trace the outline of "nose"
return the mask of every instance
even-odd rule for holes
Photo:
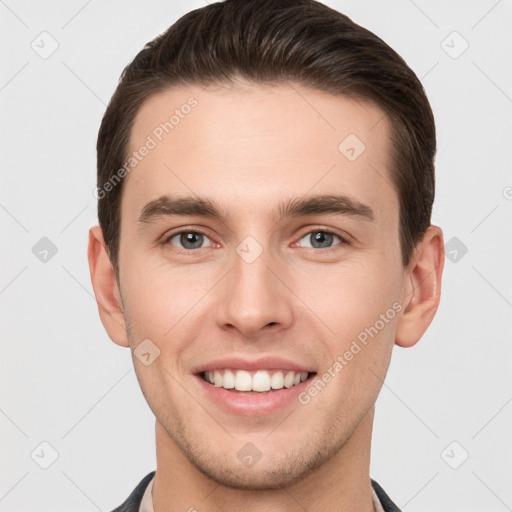
[[[255,260],[245,259],[236,252],[233,257],[233,268],[223,280],[216,315],[217,325],[224,329],[238,330],[244,337],[256,337],[261,331],[270,329],[276,332],[289,327],[293,321],[292,295],[285,284],[287,280],[285,267],[277,259],[264,250]]]

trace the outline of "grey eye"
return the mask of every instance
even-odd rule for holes
[[[327,248],[331,247],[335,238],[341,241],[341,238],[337,235],[333,233],[326,231],[319,230],[317,231],[313,231],[305,235],[301,240],[306,240],[306,247],[310,247],[318,249]]]
[[[173,245],[177,246],[184,249],[196,249],[201,248],[206,238],[203,234],[196,232],[191,231],[189,232],[184,232],[178,233],[170,237],[169,237],[168,241]],[[176,239],[179,243],[172,242]]]

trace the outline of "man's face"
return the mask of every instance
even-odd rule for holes
[[[271,488],[293,483],[324,463],[349,444],[352,434],[369,418],[389,364],[397,318],[404,298],[405,278],[399,243],[399,208],[397,195],[391,184],[389,126],[381,110],[371,104],[300,87],[283,86],[275,87],[217,88],[179,87],[151,97],[140,110],[132,131],[130,153],[147,144],[149,135],[156,144],[127,176],[121,205],[120,268],[120,291],[132,351],[147,338],[161,352],[148,367],[134,357],[135,368],[143,393],[163,430],[168,434],[167,450],[179,449],[203,474],[232,487]],[[170,200],[209,201],[224,217],[220,219],[190,207],[179,210],[159,199],[165,196]],[[198,105],[181,110],[180,120],[167,132],[156,129],[193,96]],[[304,208],[285,213],[291,205],[305,206],[324,196],[341,196],[328,202],[332,207]],[[240,389],[279,387],[268,391],[242,391],[228,388],[234,384]]]

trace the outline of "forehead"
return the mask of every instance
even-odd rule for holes
[[[389,124],[381,109],[371,102],[323,92],[291,84],[287,85],[248,85],[232,87],[202,87],[193,85],[176,87],[152,96],[141,107],[133,125],[128,156],[132,164],[123,193],[123,207],[136,216],[146,203],[166,193],[206,197],[227,205],[233,201],[240,210],[253,211],[256,206],[262,211],[265,205],[272,206],[284,197],[301,196],[310,192],[317,194],[338,192],[352,195],[378,208],[385,207],[385,202],[397,205],[397,199],[391,183],[389,167]]]

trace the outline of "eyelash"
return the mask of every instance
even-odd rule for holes
[[[307,247],[305,248],[313,251],[326,252],[333,250],[339,245],[350,245],[349,241],[338,233],[332,230],[321,228],[323,229],[316,228],[301,235],[298,241],[302,240],[306,236],[315,233],[323,233],[332,235],[336,237],[340,240],[340,244],[324,248]],[[183,230],[176,232],[164,237],[162,244],[168,248],[171,239],[182,234],[195,234],[202,235],[211,240],[204,232],[191,229],[189,230]],[[184,249],[174,246],[173,245],[171,250],[190,254],[209,247],[202,247],[194,249]]]

